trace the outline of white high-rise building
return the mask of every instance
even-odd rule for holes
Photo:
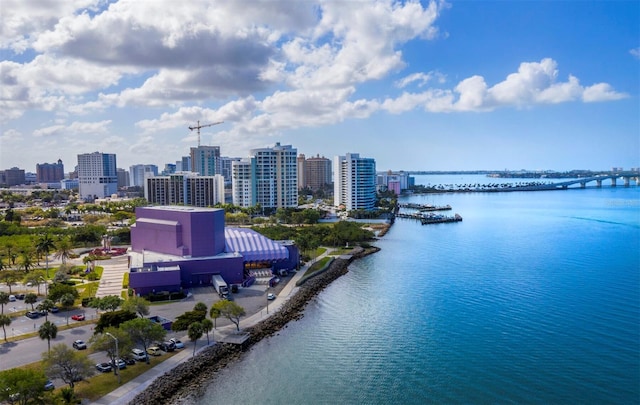
[[[97,152],[92,153],[82,154],[78,155],[78,177],[80,197],[85,200],[93,200],[97,198],[105,198],[117,193],[117,187],[118,183],[116,161],[116,155]]]
[[[338,207],[343,205],[347,211],[361,209],[369,210],[375,208],[376,198],[376,171],[375,160],[371,158],[362,158],[356,153],[348,153],[344,156],[336,156],[334,159],[334,205]]]
[[[265,208],[282,208],[297,207],[298,203],[297,176],[297,166],[296,162],[297,150],[288,145],[281,145],[277,143],[273,148],[267,148],[251,149],[249,158],[232,162],[232,189],[234,205],[246,207],[258,204]]]
[[[247,158],[236,161],[232,161],[232,203],[237,206],[244,207],[251,207],[256,205],[255,196],[255,183],[253,180],[253,175],[255,171],[253,164],[256,160]]]

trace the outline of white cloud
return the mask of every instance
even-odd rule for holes
[[[617,92],[607,83],[599,83],[588,87],[584,89],[582,97],[585,102],[591,102],[610,101],[622,99],[628,97],[626,94]]]
[[[106,121],[94,122],[73,122],[68,125],[62,124],[58,124],[36,130],[32,133],[36,137],[66,135],[93,134],[108,134],[108,127],[111,123],[111,120],[104,120]]]
[[[439,72],[434,71],[432,72],[424,73],[422,72],[414,73],[403,78],[395,82],[395,86],[399,88],[403,88],[415,82],[417,82],[418,87],[422,87],[435,80],[437,83],[442,84],[446,83],[446,76]]]
[[[638,59],[640,59],[640,47],[636,48],[634,48],[629,51],[629,53],[633,56]]]

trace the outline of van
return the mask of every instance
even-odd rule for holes
[[[136,348],[135,348],[131,350],[131,351],[133,359],[137,360],[138,361],[145,361],[146,359],[146,355],[144,351],[140,349]]]
[[[147,352],[149,355],[158,356],[162,355],[162,352],[160,348],[156,346],[152,346],[152,347],[147,348]]]

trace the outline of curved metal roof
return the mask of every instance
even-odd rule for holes
[[[289,255],[288,251],[283,245],[268,238],[250,229],[244,228],[235,228],[225,227],[225,249],[227,253],[238,253],[242,255],[245,261],[274,261],[288,259]]]

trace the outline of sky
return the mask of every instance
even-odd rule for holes
[[[353,152],[376,160],[377,170],[607,170],[613,167],[640,167],[640,1],[509,1],[221,0],[0,0],[0,170],[18,167],[34,173],[36,164],[63,161],[66,172],[73,171],[79,153],[115,153],[118,167],[127,169],[133,164],[173,164],[198,144],[198,133],[189,126],[218,123],[200,130],[200,145],[220,145],[222,156],[249,157],[250,149],[291,144],[301,155],[333,157]]]

